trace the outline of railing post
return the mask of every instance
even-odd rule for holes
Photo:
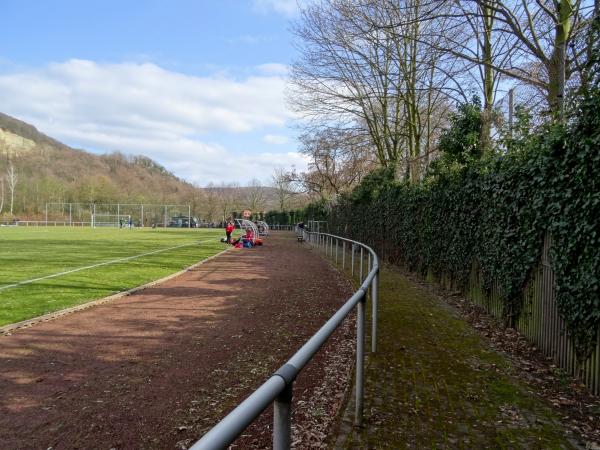
[[[359,281],[362,286],[363,280],[363,262],[364,258],[363,253],[363,248],[361,245],[360,252],[360,274]]]
[[[273,450],[289,450],[291,446],[291,422],[292,402],[293,382],[287,385],[274,402],[273,431]]]
[[[337,237],[335,240],[335,263],[337,266],[338,262],[338,251],[339,243]]]
[[[345,270],[345,243],[347,242],[343,241],[342,242],[342,269]]]
[[[367,277],[370,273],[372,269],[372,265],[371,254],[372,253],[368,252],[367,272]],[[368,290],[367,292],[372,295],[371,292],[371,285],[367,286]]]
[[[378,316],[377,318],[378,306],[378,287],[379,271],[378,267],[377,270],[372,281],[371,289],[372,307],[372,322],[371,345],[371,349],[374,354],[377,350],[377,324]]]
[[[357,336],[356,359],[356,381],[355,392],[356,396],[355,401],[355,425],[359,427],[363,425],[363,411],[364,371],[364,352],[365,330],[365,297],[363,292],[363,296],[357,306]]]
[[[355,244],[353,243],[352,242],[350,246],[351,248],[351,257],[352,263],[351,276],[354,277],[355,261],[355,253],[354,248],[355,250]]]

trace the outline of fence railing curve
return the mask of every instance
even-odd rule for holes
[[[227,448],[272,402],[274,406],[273,429],[273,448],[277,450],[289,449],[291,445],[291,424],[293,397],[293,383],[300,372],[354,308],[357,308],[356,372],[355,381],[355,425],[362,426],[363,420],[364,375],[365,313],[366,303],[369,290],[372,303],[372,322],[371,351],[376,352],[377,328],[377,305],[379,262],[376,253],[369,247],[359,242],[330,234],[310,232],[303,229],[297,231],[305,242],[321,251],[325,255],[337,260],[337,248],[342,244],[343,266],[345,270],[345,254],[347,246],[352,253],[352,274],[356,258],[360,269],[360,285],[354,293],[318,331],[281,367],[266,381],[190,448],[190,450],[214,450]],[[368,257],[366,275],[363,280],[363,270],[366,253]],[[335,242],[335,257],[333,250]],[[354,258],[356,252],[359,256]]]

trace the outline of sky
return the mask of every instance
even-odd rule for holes
[[[71,146],[97,153],[117,151],[131,155],[143,154],[155,160],[179,177],[202,186],[212,183],[237,183],[245,185],[255,178],[267,185],[275,168],[305,170],[307,160],[298,153],[293,111],[287,108],[285,97],[287,71],[295,56],[289,24],[298,16],[297,0],[28,0],[0,0],[1,25],[0,36],[0,111],[32,124],[42,132]]]

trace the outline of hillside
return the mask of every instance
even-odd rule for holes
[[[33,219],[41,216],[47,202],[115,203],[180,203],[197,205],[202,193],[199,189],[175,176],[155,162],[144,156],[129,157],[119,153],[97,155],[69,147],[45,135],[29,124],[4,114],[0,113],[0,194],[1,214],[7,215],[10,211],[11,195],[11,179],[10,166],[14,167],[14,178],[16,182],[14,188],[13,215]]]
[[[9,220],[15,217],[32,220],[41,219],[45,214],[45,205],[50,202],[65,203],[119,203],[190,204],[194,215],[208,221],[213,221],[244,209],[266,210],[276,209],[278,204],[274,190],[266,187],[227,187],[199,188],[177,177],[146,156],[127,156],[117,152],[103,155],[98,155],[70,147],[40,132],[33,126],[0,112],[0,220]]]

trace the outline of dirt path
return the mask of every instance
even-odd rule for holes
[[[0,337],[0,449],[156,449],[186,448],[272,373],[312,335],[352,292],[349,283],[303,244],[299,244],[288,233],[269,237],[263,248],[233,250],[177,278],[139,293]],[[330,416],[340,401],[351,366],[353,324],[349,320],[299,378],[295,390],[298,400],[296,436],[302,435],[306,446],[317,444],[328,423],[318,418]],[[239,448],[270,446],[269,418],[267,414],[238,441]],[[311,434],[302,430],[307,423],[319,423]],[[326,398],[321,394],[326,390],[331,392]],[[331,352],[333,346],[342,353]]]

